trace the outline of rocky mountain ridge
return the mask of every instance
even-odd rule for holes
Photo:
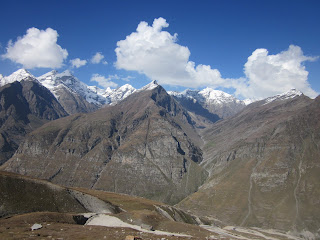
[[[230,224],[268,228],[282,229],[305,237],[310,233],[311,239],[318,238],[320,222],[318,209],[320,209],[319,202],[320,194],[319,190],[320,154],[319,147],[320,143],[319,126],[320,115],[319,108],[320,98],[313,100],[297,92],[293,94],[285,94],[275,97],[273,101],[264,100],[253,103],[234,116],[217,123],[203,135],[205,146],[203,147],[204,159],[201,165],[208,170],[210,176],[198,191],[182,201],[179,206],[201,215],[210,215]]]
[[[201,140],[193,127],[191,117],[162,87],[153,82],[145,89],[131,95],[115,106],[108,106],[88,114],[78,114],[52,121],[29,134],[14,156],[4,166],[6,170],[49,180],[53,182],[69,186],[78,186],[117,192],[146,197],[170,203],[176,203],[191,193],[195,192],[206,178],[207,174],[199,165],[202,160],[202,151],[196,144]]]
[[[49,90],[54,95],[69,114],[84,112],[91,112],[105,105],[114,105],[138,90],[145,90],[146,86],[140,89],[136,89],[129,84],[127,84],[115,89],[108,88],[104,90],[94,86],[89,86],[82,82],[72,74],[69,70],[59,73],[54,70],[47,73],[39,77],[35,77],[31,73],[24,69],[20,69],[6,77],[0,76],[0,86],[16,81],[20,81],[27,78],[34,81],[38,81]],[[198,90],[186,90],[182,92],[175,92],[169,91],[168,93],[175,97],[182,104],[188,109],[189,104],[193,105],[197,103],[201,105],[204,110],[223,118],[234,115],[250,102],[239,100],[227,93],[209,88],[206,88],[200,91]],[[199,106],[191,106],[190,109],[193,109]],[[210,115],[209,119],[213,117]]]
[[[115,104],[131,94],[136,90],[132,86],[128,84],[116,89],[111,89],[109,88],[105,90],[99,88],[95,86],[89,86],[82,82],[72,74],[69,70],[59,73],[54,70],[47,73],[37,78],[25,69],[20,69],[6,77],[0,76],[0,86],[17,81],[21,81],[27,79],[38,82],[48,89],[57,99],[69,115],[82,112],[92,112],[107,104]]]

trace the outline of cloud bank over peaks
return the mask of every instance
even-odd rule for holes
[[[302,91],[307,95],[314,98],[317,94],[310,86],[307,80],[308,73],[302,64],[306,61],[313,61],[318,58],[305,56],[299,46],[290,45],[288,50],[282,52],[271,56],[266,49],[257,49],[252,53],[244,67],[244,75],[236,79],[227,78],[223,78],[219,70],[215,69],[208,65],[201,64],[197,65],[193,62],[189,60],[190,52],[188,48],[177,43],[177,32],[173,35],[162,29],[170,26],[165,19],[160,17],[154,20],[152,27],[142,20],[138,26],[136,31],[127,36],[125,40],[121,40],[117,42],[117,47],[115,50],[117,58],[115,65],[118,69],[122,69],[134,71],[144,74],[152,80],[158,80],[160,84],[164,84],[195,88],[206,87],[218,88],[217,87],[234,89],[237,96],[247,98],[261,99],[267,97],[287,91],[293,87]]]
[[[36,28],[29,28],[24,36],[17,38],[16,42],[9,41],[6,51],[2,58],[11,60],[16,63],[22,64],[24,68],[30,69],[37,68],[61,68],[63,65],[63,61],[67,58],[68,54],[67,50],[62,48],[61,46],[57,44],[58,35],[57,31],[51,28],[47,28],[46,30],[40,30]]]

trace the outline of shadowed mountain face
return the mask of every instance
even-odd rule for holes
[[[261,101],[252,104],[233,117],[215,124],[205,135],[204,158],[202,166],[209,170],[210,177],[197,193],[191,195],[181,202],[179,206],[193,211],[198,214],[214,216],[230,224],[289,230],[300,232],[305,231],[317,232],[320,225],[320,174],[320,153],[319,149],[320,141],[320,98],[312,100],[302,95],[291,99],[269,102]]]
[[[11,215],[25,213],[39,211],[64,212],[82,212],[87,211],[65,188],[40,180],[33,179],[6,172],[0,172],[0,191],[1,189],[0,197],[0,217],[9,216]]]
[[[32,131],[46,122],[62,117],[67,115],[67,114],[52,94],[44,87],[34,81],[26,79],[20,82],[14,82],[6,85],[0,88],[0,157],[0,164],[2,164],[12,156],[27,133]]]
[[[108,106],[90,114],[79,114],[56,120],[46,124],[29,135],[9,162],[5,164],[6,170],[49,180],[55,183],[71,186],[78,186],[124,193],[146,197],[172,203],[176,203],[188,195],[196,191],[208,175],[199,165],[202,160],[202,151],[193,142],[200,142],[199,137],[193,127],[191,117],[162,87],[158,86],[153,89],[136,92],[115,106]]]
[[[83,113],[92,112],[98,109],[98,106],[95,105],[85,100],[82,96],[75,93],[71,91],[61,84],[60,86],[55,89],[55,93],[59,102],[68,114]]]
[[[210,126],[221,118],[218,115],[211,112],[206,108],[203,107],[200,103],[189,98],[184,98],[180,97],[182,98],[174,98],[187,110],[188,110],[194,122],[196,123],[196,127],[202,129],[206,128],[206,127]]]

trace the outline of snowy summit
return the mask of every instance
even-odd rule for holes
[[[99,91],[95,91],[89,86],[79,80],[74,76],[72,74],[69,70],[59,73],[56,71],[52,71],[41,76],[37,78],[43,86],[44,85],[47,88],[55,95],[57,99],[59,99],[58,92],[59,88],[65,88],[72,92],[77,93],[89,102],[99,106],[106,104],[107,102],[105,98],[99,94]]]
[[[211,104],[220,105],[228,103],[234,103],[246,105],[246,102],[238,99],[233,96],[229,94],[219,90],[215,90],[211,88],[208,87],[200,91],[198,90],[192,90],[188,89],[182,92],[176,92],[170,91],[168,92],[169,94],[178,98],[182,98],[183,97],[187,98],[192,99],[201,103]]]
[[[275,95],[277,96],[270,97],[265,99],[266,104],[274,101],[290,99],[295,97],[300,96],[303,94],[301,91],[294,89],[292,89],[288,91],[281,94]]]
[[[25,69],[19,69],[10,75],[6,77],[0,76],[0,86],[3,86],[9,83],[12,83],[16,81],[29,80],[33,81],[37,81],[37,79],[29,72]]]

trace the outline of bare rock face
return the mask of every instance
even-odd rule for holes
[[[48,121],[56,119],[67,115],[67,114],[59,103],[51,93],[44,87],[32,79],[27,78],[19,82],[10,83],[0,88],[0,161],[0,165],[6,161],[14,154],[25,135]]]
[[[183,208],[191,210],[195,213],[202,215],[210,215],[218,218],[229,224],[280,229],[295,232],[309,231],[316,234],[320,225],[320,173],[320,153],[319,149],[320,143],[320,98],[312,100],[302,95],[290,99],[268,102],[263,101],[254,103],[233,117],[218,123],[205,134],[204,159],[201,166],[209,170],[210,176],[198,192],[188,197],[178,205]]]
[[[137,195],[170,203],[176,203],[197,190],[207,177],[207,173],[199,165],[202,160],[202,151],[194,142],[200,142],[199,137],[193,127],[191,117],[173,98],[168,95],[162,87],[159,86],[153,89],[136,92],[115,106],[108,106],[90,114],[77,114],[51,122],[36,130],[29,135],[13,157],[6,165],[6,170],[49,180],[55,183],[71,186],[77,186]]]
[[[84,113],[91,112],[92,112],[98,109],[98,106],[92,103],[90,103],[83,97],[82,96],[71,91],[61,84],[60,86],[56,87],[54,91],[56,95],[59,102],[68,114]]]

